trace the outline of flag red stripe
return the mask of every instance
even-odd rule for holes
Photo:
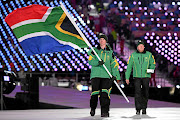
[[[5,20],[8,24],[10,27],[20,22],[31,19],[42,19],[42,18],[46,12],[49,7],[35,4],[25,7],[21,8],[19,8],[15,10],[6,17]]]

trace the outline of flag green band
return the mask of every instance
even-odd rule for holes
[[[34,23],[23,25],[14,29],[13,30],[13,31],[17,38],[20,38],[26,35],[38,32],[42,32],[43,31],[51,33],[53,36],[59,40],[64,41],[66,42],[68,38],[68,42],[69,42],[73,43],[77,45],[81,45],[81,47],[87,47],[87,46],[82,38],[78,35],[73,34],[69,32],[61,29],[61,28],[61,26],[57,26],[62,24],[63,23],[59,24],[59,22],[61,17],[64,17],[64,11],[59,7],[55,8],[54,8],[48,17],[45,22],[40,22]],[[74,39],[75,37],[76,39],[76,40]],[[60,32],[60,28],[61,30]],[[77,40],[78,38],[78,42]]]

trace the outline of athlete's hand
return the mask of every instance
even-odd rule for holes
[[[122,80],[117,80],[117,84],[118,83]]]
[[[129,86],[129,82],[130,83],[128,79],[126,79],[127,86],[128,84]]]
[[[104,61],[102,60],[98,62],[99,65],[103,65],[104,63]]]

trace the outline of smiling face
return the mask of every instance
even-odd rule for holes
[[[143,46],[145,45],[142,44],[138,45],[137,49],[141,54],[143,52],[145,47]]]

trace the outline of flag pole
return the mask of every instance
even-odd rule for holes
[[[84,35],[75,22],[71,17],[67,10],[66,9],[62,2],[61,3],[61,7],[66,14],[67,16],[70,20],[76,29],[79,33],[80,35],[86,43],[92,50],[95,54],[99,61],[101,61],[100,57],[98,55],[92,46]],[[113,81],[124,97],[129,104],[129,101],[125,94],[124,93],[115,80]],[[112,78],[112,75],[111,74],[105,65],[103,63],[103,66],[111,78]]]

